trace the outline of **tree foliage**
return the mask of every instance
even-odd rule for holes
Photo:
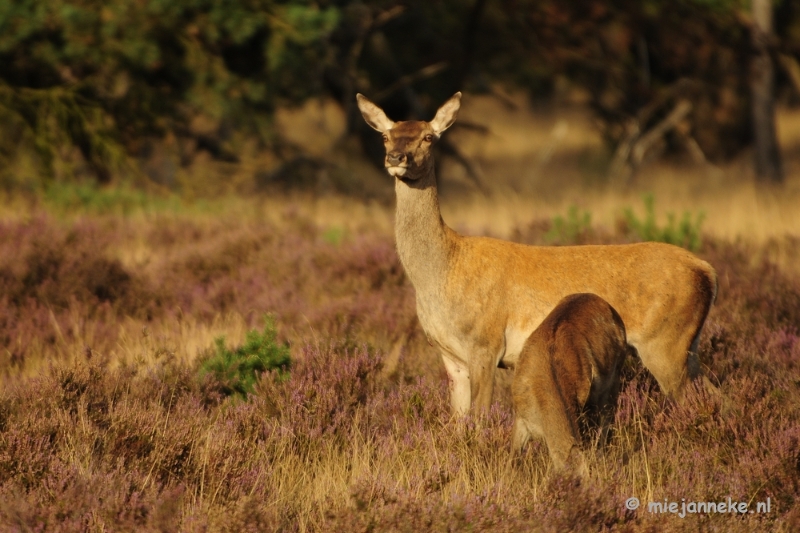
[[[92,0],[14,0],[0,4],[0,112],[6,117],[7,131],[21,132],[3,140],[6,159],[25,141],[36,147],[45,170],[51,170],[51,160],[66,146],[77,147],[102,180],[107,179],[109,166],[119,159],[119,149],[135,154],[145,137],[172,134],[192,137],[216,155],[225,154],[224,135],[216,135],[223,129],[242,128],[267,139],[270,113],[281,100],[296,102],[313,94],[319,76],[307,66],[320,62],[326,51],[324,39],[338,22],[338,10],[303,2],[283,3],[267,0],[228,2],[221,0],[119,0],[109,4]],[[204,128],[192,127],[198,116],[213,124]]]
[[[738,3],[734,0],[639,1],[635,0],[597,1],[583,0],[574,2],[538,1],[525,2],[521,17],[511,17],[506,10],[518,2],[504,1],[487,18],[488,42],[501,47],[503,32],[515,35],[529,60],[520,64],[515,58],[484,48],[485,60],[496,72],[513,72],[519,82],[531,88],[550,89],[556,80],[563,79],[585,90],[610,142],[617,143],[625,137],[627,123],[632,119],[640,120],[642,129],[661,119],[678,98],[689,98],[694,104],[692,127],[697,141],[707,154],[717,159],[732,155],[747,139],[746,123],[748,31],[739,19]]]
[[[366,92],[395,118],[428,116],[436,104],[457,90],[488,91],[498,82],[525,88],[535,98],[552,97],[564,83],[585,90],[611,144],[623,140],[633,119],[644,128],[662,118],[676,100],[687,97],[693,104],[690,133],[710,159],[725,159],[749,142],[747,88],[750,29],[745,0],[577,0],[569,3],[552,0],[451,0],[379,0],[367,3],[348,0],[117,0],[109,3],[92,0],[10,0],[0,4],[0,158],[4,168],[25,149],[33,152],[46,177],[53,178],[53,161],[77,158],[103,182],[129,157],[142,154],[148,139],[178,137],[218,158],[236,160],[233,132],[254,136],[264,145],[274,140],[271,118],[276,107],[300,103],[313,95],[332,95],[349,114],[351,132],[362,127],[353,104],[354,91]],[[777,3],[775,54],[800,55],[800,10],[792,2]]]

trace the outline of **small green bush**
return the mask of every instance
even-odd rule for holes
[[[267,315],[263,331],[252,330],[247,332],[245,343],[234,349],[230,349],[226,346],[224,337],[215,338],[214,353],[201,364],[199,372],[201,378],[210,374],[215,377],[220,387],[220,392],[227,396],[238,395],[243,398],[252,392],[259,374],[268,371],[274,370],[279,380],[288,376],[288,370],[291,364],[289,346],[277,343],[277,334],[273,318]]]
[[[645,209],[644,219],[639,219],[632,208],[626,208],[623,213],[624,223],[627,232],[634,235],[644,241],[655,241],[678,245],[693,251],[697,251],[701,244],[700,230],[706,214],[702,211],[693,216],[689,211],[685,211],[679,221],[674,213],[667,213],[667,226],[660,227],[656,220],[654,205],[654,195],[646,194],[643,198]]]
[[[336,226],[332,226],[324,231],[322,234],[322,239],[327,243],[336,246],[340,245],[344,239],[345,235],[345,232],[343,228]]]
[[[578,244],[586,237],[591,227],[591,214],[586,211],[581,212],[577,206],[573,205],[568,210],[566,217],[558,216],[554,217],[551,229],[545,234],[545,240],[551,244]]]

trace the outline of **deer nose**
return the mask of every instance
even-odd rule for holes
[[[393,151],[386,154],[386,160],[389,166],[397,166],[406,161],[406,155],[400,152]]]

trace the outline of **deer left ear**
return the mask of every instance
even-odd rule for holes
[[[437,136],[439,136],[455,122],[460,106],[461,92],[457,92],[439,108],[434,118],[430,123],[431,126]]]
[[[361,112],[364,119],[368,125],[379,132],[383,133],[389,130],[394,126],[394,122],[389,119],[381,108],[359,93],[356,95],[358,108]]]

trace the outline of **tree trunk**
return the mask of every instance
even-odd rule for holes
[[[783,179],[781,160],[777,142],[775,122],[775,104],[774,100],[775,72],[774,65],[769,52],[769,43],[772,33],[772,0],[753,0],[753,15],[752,40],[755,52],[751,64],[751,76],[752,110],[755,146],[755,167],[757,179],[771,183],[781,183]]]

